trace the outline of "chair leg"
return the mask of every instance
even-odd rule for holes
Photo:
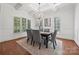
[[[57,45],[56,39],[55,41],[55,45]]]
[[[34,40],[33,43],[33,47],[35,43],[35,42]]]
[[[55,50],[55,45],[53,41],[53,46]]]
[[[27,40],[27,44],[29,40],[29,39],[28,37]]]
[[[44,46],[46,44],[46,40],[44,40]]]
[[[33,42],[33,41],[32,39],[31,42],[31,46]]]
[[[39,50],[41,47],[41,43],[39,43]]]

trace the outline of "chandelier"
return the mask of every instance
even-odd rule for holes
[[[39,5],[38,9],[39,17],[38,16],[39,24],[39,30],[41,30],[41,14],[40,7],[40,3],[38,3],[38,7]]]
[[[40,20],[41,18],[41,14],[40,7],[40,3],[38,3],[39,6],[38,11],[39,15],[38,19]]]
[[[42,25],[42,19],[41,8],[40,3],[38,3],[38,7],[39,5],[38,9],[39,17],[38,16],[39,24],[39,29],[41,32],[43,28]]]

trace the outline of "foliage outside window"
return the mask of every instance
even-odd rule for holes
[[[20,32],[20,18],[18,17],[14,17],[14,33]]]
[[[23,32],[27,31],[26,30],[26,18],[16,17],[14,17],[14,33]]]

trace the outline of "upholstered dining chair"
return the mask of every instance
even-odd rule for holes
[[[50,32],[50,29],[44,29],[44,32]]]
[[[51,33],[51,38],[48,40],[51,41],[53,44],[54,50],[56,45],[57,45],[56,40],[57,30],[55,30],[54,33]]]
[[[36,42],[39,46],[39,50],[41,48],[41,44],[44,43],[43,39],[41,37],[40,31],[38,30],[32,30],[33,36],[33,47]]]
[[[44,32],[50,32],[50,29],[44,29]],[[47,37],[50,38],[52,36],[50,35]],[[46,37],[43,37],[43,39],[46,39]]]
[[[33,39],[32,30],[30,29],[25,30],[27,31],[27,44],[30,39],[32,45]]]

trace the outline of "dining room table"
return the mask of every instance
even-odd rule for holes
[[[49,35],[51,35],[51,32],[40,32],[41,36],[46,38],[44,42],[45,42],[46,48],[48,48],[48,43]]]

